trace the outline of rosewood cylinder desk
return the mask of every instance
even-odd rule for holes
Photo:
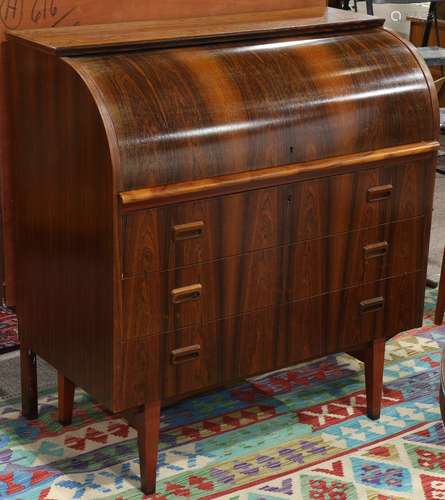
[[[427,69],[410,44],[382,27],[383,20],[329,9],[321,18],[296,19],[290,11],[178,21],[12,32],[8,40],[18,274],[17,297],[22,363],[23,413],[27,418],[37,418],[36,353],[59,370],[59,410],[61,423],[70,423],[75,385],[81,387],[114,413],[140,409],[137,424],[143,492],[155,490],[160,406],[193,393],[339,351],[349,352],[364,362],[369,418],[379,418],[385,341],[401,331],[421,325],[422,317],[438,132],[438,107],[434,87]]]

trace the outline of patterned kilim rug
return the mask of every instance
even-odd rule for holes
[[[17,326],[17,321],[16,316],[12,312],[7,309],[0,307],[0,354],[1,354],[15,350],[19,348]]]
[[[380,421],[371,421],[365,415],[362,365],[346,355],[336,355],[250,381],[235,387],[188,400],[163,412],[156,499],[178,500],[183,498],[242,500],[314,499],[319,500],[357,500],[445,499],[445,433],[442,426],[437,398],[440,347],[445,341],[445,327],[433,327],[431,317],[435,295],[428,291],[424,328],[403,333],[388,343],[385,370],[384,407]],[[77,391],[75,418],[72,427],[63,429],[56,421],[56,393],[48,390],[41,395],[40,419],[32,424],[20,418],[18,398],[0,402],[0,497],[19,499],[141,499],[135,433],[121,420],[107,417],[83,392]]]

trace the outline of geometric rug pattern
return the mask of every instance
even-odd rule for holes
[[[17,320],[16,315],[6,308],[0,306],[0,354],[2,354],[15,350],[19,348],[17,325]]]
[[[428,289],[424,324],[422,328],[400,334],[389,342],[386,351],[382,415],[378,421],[371,421],[366,416],[363,364],[342,353],[250,380],[233,387],[192,398],[162,411],[158,464],[157,495],[150,497],[159,500],[199,499],[254,500],[398,500],[445,499],[445,432],[442,426],[437,398],[441,346],[445,344],[445,326],[435,327],[432,322],[435,294]],[[55,390],[46,390],[40,397],[40,419],[30,423],[20,417],[20,398],[0,401],[0,497],[19,500],[106,499],[124,500],[145,498],[139,490],[139,473],[135,432],[122,420],[108,416],[83,391],[77,391],[73,425],[63,429],[57,422],[57,399]]]

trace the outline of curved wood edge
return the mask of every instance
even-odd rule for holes
[[[86,88],[95,102],[103,123],[109,146],[115,187],[119,185],[120,179],[119,175],[121,170],[120,165],[120,156],[117,135],[110,112],[105,103],[105,100],[99,88],[94,80],[89,73],[83,70],[83,66],[74,58],[67,58],[69,57],[60,59],[66,64],[76,73],[83,82]]]
[[[123,313],[121,297],[121,277],[120,266],[116,264],[122,261],[119,236],[122,231],[122,219],[119,215],[119,201],[116,196],[122,181],[121,180],[120,154],[116,130],[108,108],[105,103],[104,97],[96,83],[89,73],[83,70],[83,66],[74,58],[61,58],[61,62],[67,64],[77,75],[82,81],[95,103],[103,124],[108,143],[110,156],[110,166],[112,170],[112,180],[113,184],[111,196],[113,196],[113,237],[114,245],[113,249],[114,257],[114,291],[113,306],[115,313],[114,327],[118,332],[123,331]],[[119,335],[113,335],[113,357],[118,367],[120,367],[120,349],[119,345],[120,341]],[[115,369],[112,375],[112,387],[116,387],[115,380],[120,378],[119,369]]]
[[[119,193],[122,212],[129,212],[141,209],[163,206],[176,203],[251,190],[283,184],[320,175],[321,171],[323,175],[339,173],[349,168],[362,165],[367,166],[384,161],[406,157],[426,155],[437,152],[440,142],[434,141],[419,143],[388,148],[367,152],[314,161],[257,170],[222,176],[134,190]]]
[[[411,53],[417,62],[420,68],[423,73],[430,92],[432,119],[432,125],[434,133],[434,138],[439,142],[440,134],[440,107],[437,93],[433,78],[429,69],[423,58],[412,43],[398,34],[387,28],[383,28],[401,42]]]

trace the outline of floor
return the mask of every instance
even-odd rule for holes
[[[435,290],[428,289],[425,304],[424,326],[391,339],[387,344],[381,418],[377,421],[370,421],[365,414],[366,401],[362,363],[345,354],[330,356],[185,400],[162,410],[156,496],[158,500],[210,499],[231,500],[379,500],[444,500],[445,484],[445,434],[437,401],[441,351],[445,343],[445,326],[433,327],[431,319],[436,299]],[[53,389],[40,396],[40,419],[32,422],[20,418],[20,396],[0,401],[0,498],[19,500],[55,499],[60,500],[141,500],[139,464],[135,431],[122,418],[109,416],[81,391],[77,391],[72,425],[62,428],[57,421],[57,395]]]

